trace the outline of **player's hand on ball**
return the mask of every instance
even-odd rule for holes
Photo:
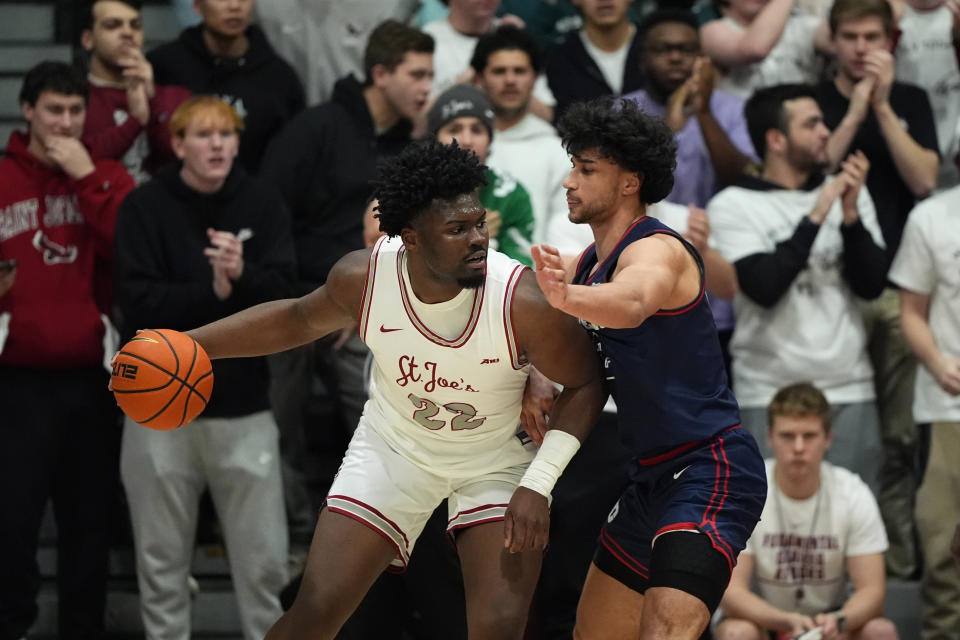
[[[504,547],[513,553],[535,550],[540,552],[546,547],[549,537],[549,505],[546,497],[526,487],[517,487],[508,506],[505,516]]]
[[[532,255],[535,265],[537,282],[551,306],[560,309],[565,302],[567,293],[566,272],[558,250],[551,246],[542,244],[532,246]]]

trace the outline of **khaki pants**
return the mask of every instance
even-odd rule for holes
[[[899,318],[899,290],[888,288],[875,300],[861,303],[861,309],[868,336],[868,349],[873,368],[884,457],[880,473],[880,488],[877,497],[890,545],[885,555],[887,574],[892,577],[907,578],[915,572],[917,567],[917,555],[913,517],[916,490],[919,483],[919,466],[917,462],[918,434],[912,415],[913,392],[917,362],[903,335]]]
[[[924,558],[922,589],[923,640],[960,640],[960,569],[952,559],[949,549],[954,530],[960,519],[960,422],[938,422],[931,425],[931,441],[929,462],[916,498],[916,517]]]

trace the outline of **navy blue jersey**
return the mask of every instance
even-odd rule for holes
[[[582,255],[573,283],[589,285],[607,283],[613,274],[622,251],[634,241],[660,232],[679,238],[697,262],[701,276],[700,290],[695,299],[682,308],[661,310],[650,316],[639,327],[624,329],[605,328],[580,320],[593,338],[602,359],[605,383],[617,405],[620,436],[623,443],[641,459],[668,458],[707,440],[724,430],[740,424],[739,409],[728,383],[713,317],[704,293],[704,267],[700,254],[674,231],[655,218],[646,216],[634,223],[620,240],[611,255],[591,273],[597,261],[596,247],[592,244]]]

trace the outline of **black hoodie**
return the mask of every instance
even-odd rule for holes
[[[376,177],[378,160],[397,154],[410,142],[411,122],[402,119],[392,128],[377,135],[360,83],[350,75],[336,82],[331,102],[309,108],[292,120],[274,139],[268,149],[261,168],[261,180],[278,188],[292,214],[301,293],[305,293],[324,283],[332,265],[349,251],[362,248],[362,217]]]
[[[278,196],[264,188],[236,164],[222,188],[216,194],[204,195],[190,188],[181,180],[179,163],[162,168],[155,178],[135,189],[122,204],[117,218],[114,249],[116,305],[123,334],[128,337],[142,328],[192,329],[259,303],[292,296],[295,266],[288,214]],[[268,409],[267,370],[264,358],[241,358],[214,361],[214,390],[204,417],[237,417]],[[233,294],[221,302],[213,292],[211,266],[203,252],[209,245],[207,227],[248,237],[243,243],[243,276],[233,283]]]
[[[258,26],[250,26],[246,32],[249,43],[247,52],[238,58],[222,58],[214,56],[207,48],[202,37],[203,24],[184,30],[176,40],[160,46],[148,53],[147,57],[153,66],[155,80],[158,85],[180,85],[199,95],[216,95],[233,105],[244,120],[245,128],[241,140],[239,160],[249,172],[256,173],[265,149],[271,137],[289,120],[304,108],[305,100],[302,86],[292,67],[276,54]]]

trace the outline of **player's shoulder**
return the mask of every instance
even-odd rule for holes
[[[375,248],[366,248],[348,252],[334,264],[328,275],[327,283],[334,288],[361,284],[366,280],[371,260],[371,256]]]
[[[658,224],[650,231],[638,237],[626,240],[617,262],[618,271],[625,267],[635,263],[641,263],[660,262],[665,256],[685,258],[688,253],[686,245],[676,230],[658,220]]]
[[[528,270],[530,269],[518,261],[497,250],[489,249],[487,253],[487,268],[486,279],[488,284],[502,285],[505,286],[520,276],[523,270]]]
[[[515,316],[519,315],[525,317],[535,316],[552,310],[536,281],[536,277],[532,269],[510,259],[523,269],[516,271],[516,282],[512,294],[512,310]]]

